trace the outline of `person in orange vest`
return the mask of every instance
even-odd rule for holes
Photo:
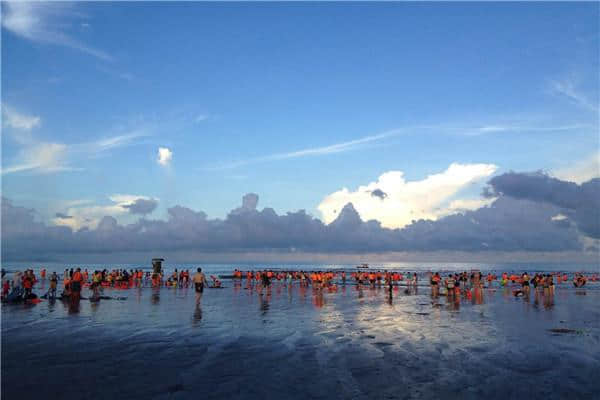
[[[83,275],[80,268],[77,268],[72,277],[71,281],[71,285],[72,299],[78,300],[80,296],[81,289],[83,280]]]
[[[440,275],[436,272],[432,277],[430,282],[431,284],[432,292],[432,296],[437,296],[439,292],[439,286],[441,279]]]
[[[26,271],[24,275],[23,280],[24,296],[23,296],[26,300],[31,295],[34,282],[33,281],[32,274],[30,274],[30,271]]]

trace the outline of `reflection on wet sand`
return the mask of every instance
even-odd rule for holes
[[[223,290],[206,289],[198,304],[193,289],[173,288],[160,290],[147,288],[137,289],[121,302],[100,300],[103,304],[81,300],[77,314],[72,318],[63,318],[71,312],[69,300],[57,307],[49,301],[33,307],[3,307],[3,396],[13,399],[33,384],[49,393],[60,393],[72,398],[81,398],[69,382],[76,380],[90,388],[90,398],[170,398],[170,388],[177,387],[179,398],[194,398],[210,384],[210,398],[235,398],[241,387],[246,389],[245,398],[270,399],[274,392],[285,398],[515,398],[520,391],[506,386],[506,382],[531,379],[552,380],[557,394],[569,394],[571,398],[588,398],[599,389],[594,368],[600,360],[597,304],[600,291],[592,289],[585,295],[578,295],[579,291],[557,288],[555,300],[541,290],[517,297],[510,288],[474,288],[461,285],[460,293],[432,296],[427,288],[374,285],[338,285],[336,289],[322,288],[276,281],[267,286],[230,281]],[[28,368],[24,374],[23,353],[32,365],[47,365],[49,359],[56,360],[56,378],[48,380],[43,368]],[[330,378],[328,385],[311,387],[300,383],[314,378],[315,370]],[[66,335],[77,330],[73,343],[50,343],[48,338]],[[88,349],[90,359],[73,360],[70,354],[82,348]],[[93,376],[104,376],[106,385],[94,385]],[[222,380],[227,376],[228,385],[211,384]],[[535,398],[536,392],[526,391],[525,395]],[[22,329],[34,323],[38,329]],[[433,381],[446,382],[435,386]]]
[[[79,293],[72,293],[70,299],[69,301],[68,299],[69,309],[69,314],[75,314],[79,313],[80,309],[80,297]]]
[[[193,326],[198,325],[202,318],[202,310],[201,305],[200,303],[196,303],[195,309],[193,315],[193,319],[192,324],[195,325]]]
[[[160,302],[160,289],[158,288],[153,288],[152,291],[151,299],[151,303],[154,305],[158,305]]]

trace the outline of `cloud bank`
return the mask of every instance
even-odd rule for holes
[[[400,228],[410,224],[412,220],[426,219],[435,220],[443,215],[451,213],[448,207],[457,206],[449,203],[451,198],[461,190],[474,183],[490,176],[496,171],[497,167],[492,164],[463,164],[453,163],[443,172],[431,175],[420,181],[405,181],[403,171],[390,171],[381,175],[377,181],[361,186],[355,192],[344,188],[325,197],[318,207],[326,223],[330,223],[338,217],[338,213],[346,204],[351,203],[361,216],[367,220],[374,219],[380,221],[385,228]],[[475,209],[485,205],[479,199],[459,204],[462,209]]]
[[[94,205],[87,202],[77,202],[68,206],[65,213],[61,212],[56,213],[53,221],[55,225],[66,226],[75,231],[82,229],[96,229],[105,216],[120,217],[127,215],[140,215],[144,216],[153,212],[158,205],[158,200],[144,196],[124,194],[115,194],[109,196],[110,204],[104,205]]]
[[[492,178],[489,183],[491,187],[485,192],[485,196],[495,196],[502,195],[554,206],[562,210],[561,214],[569,218],[585,236],[600,240],[600,178],[595,178],[580,185],[575,183],[562,181],[540,172],[527,174],[511,172]]]
[[[147,215],[153,212],[156,208],[158,204],[157,200],[153,199],[149,199],[139,198],[132,203],[123,205],[122,207],[128,209],[131,214]]]
[[[144,218],[127,225],[119,224],[114,216],[108,215],[101,218],[94,229],[87,227],[75,230],[68,226],[49,226],[36,220],[34,210],[14,205],[10,200],[2,199],[2,254],[5,259],[16,259],[34,255],[102,253],[199,251],[208,253],[225,252],[264,251],[336,253],[388,252],[419,251],[423,252],[456,251],[478,252],[485,251],[531,252],[540,251],[583,251],[587,239],[598,237],[600,223],[598,219],[600,180],[596,179],[579,185],[557,180],[542,174],[509,173],[491,179],[485,195],[498,197],[488,206],[442,217],[437,220],[418,219],[401,229],[387,229],[375,220],[364,221],[351,203],[346,204],[332,222],[327,225],[302,210],[279,215],[271,208],[257,209],[259,199],[256,194],[245,195],[242,206],[229,213],[225,219],[209,219],[205,213],[181,206],[169,207],[167,220],[152,220]],[[137,203],[129,200],[128,205]]]

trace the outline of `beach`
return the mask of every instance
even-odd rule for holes
[[[44,301],[35,305],[2,305],[2,396],[8,398],[67,398],[86,399],[133,398],[137,399],[236,398],[354,398],[358,399],[465,398],[592,398],[600,393],[598,374],[600,363],[600,291],[596,282],[577,290],[569,283],[558,285],[551,306],[532,294],[529,299],[514,296],[510,288],[483,289],[483,299],[447,301],[445,297],[433,298],[426,282],[408,293],[404,287],[394,287],[391,296],[384,287],[338,285],[336,291],[274,282],[268,290],[225,279],[223,289],[206,289],[197,306],[193,288],[144,288],[124,290],[106,289],[105,294],[125,300],[82,301],[75,308],[62,301]]]

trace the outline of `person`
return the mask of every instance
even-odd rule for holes
[[[430,283],[431,283],[432,295],[433,296],[435,297],[438,296],[439,292],[439,282],[441,281],[441,277],[440,277],[438,272],[436,272],[432,277]]]
[[[555,291],[555,286],[553,280],[553,276],[550,274],[547,275],[547,280],[549,288],[549,293],[552,297],[554,295]]]
[[[199,302],[201,298],[206,281],[205,275],[202,273],[202,269],[201,268],[197,268],[197,273],[194,275],[193,280],[195,288],[196,294],[196,301]]]
[[[50,277],[50,283],[49,296],[50,298],[54,298],[56,297],[56,293],[58,281],[58,277],[56,273],[57,272],[53,272]]]
[[[23,279],[24,297],[26,299],[30,298],[31,294],[32,294],[33,280],[29,271],[28,269],[25,274]]]
[[[573,279],[573,282],[574,286],[578,288],[583,286],[585,285],[587,280],[583,274],[577,273],[576,273]]]
[[[543,290],[544,296],[549,296],[550,294],[550,283],[549,274],[545,275],[547,276],[542,276],[542,277],[541,281],[543,286]]]
[[[73,274],[71,280],[71,291],[73,296],[72,297],[73,300],[78,301],[79,299],[82,286],[83,279],[83,275],[80,268],[77,268],[75,272]]]
[[[530,279],[528,274],[526,273],[528,272],[524,272],[522,275],[521,279],[522,281],[522,290],[525,295],[527,295],[529,294],[530,286]]]
[[[271,282],[271,278],[272,274],[270,271],[262,271],[264,272],[261,275],[263,288],[264,287],[270,286]]]
[[[454,295],[454,290],[456,281],[451,273],[446,280],[447,296],[449,296],[449,297]]]
[[[100,289],[102,281],[102,276],[100,272],[95,270],[92,276],[92,283],[91,287],[93,291],[93,297],[97,299],[100,295]]]
[[[2,290],[2,297],[5,298],[8,296],[10,289],[10,283],[8,279],[4,279],[3,281]]]

